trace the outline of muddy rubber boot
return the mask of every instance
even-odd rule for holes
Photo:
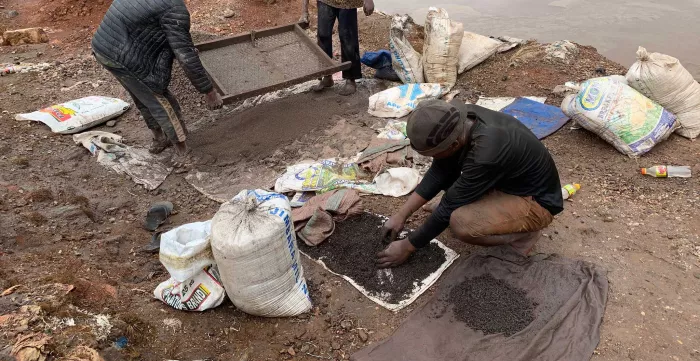
[[[348,79],[338,92],[339,95],[344,96],[348,96],[353,94],[356,92],[357,88],[356,82],[354,80]]]
[[[159,253],[160,246],[161,240],[161,236],[163,232],[157,232],[152,235],[151,242],[147,245],[143,247],[143,251],[149,253]]]
[[[154,154],[158,154],[162,153],[165,149],[172,145],[170,141],[166,138],[161,138],[163,139],[153,139],[148,149],[149,153]]]
[[[320,80],[318,84],[311,89],[315,92],[320,92],[328,88],[332,87],[334,83],[332,77],[330,76],[325,76]]]
[[[166,201],[164,202],[158,202],[152,205],[148,211],[146,217],[144,228],[150,231],[155,231],[160,225],[164,223],[171,213],[174,207],[172,203]]]

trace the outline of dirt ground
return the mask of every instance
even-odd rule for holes
[[[183,174],[172,174],[159,189],[150,192],[101,166],[68,136],[54,134],[43,124],[15,121],[13,115],[87,95],[105,95],[129,99],[122,89],[89,55],[89,39],[110,1],[62,0],[0,0],[0,27],[45,26],[52,40],[49,44],[0,48],[0,62],[51,62],[54,66],[46,72],[0,76],[0,202],[0,291],[19,284],[13,293],[0,298],[0,360],[10,359],[10,348],[21,336],[36,333],[48,335],[47,349],[51,359],[61,359],[81,344],[96,349],[107,360],[291,360],[346,359],[359,348],[387,338],[408,314],[427,300],[430,293],[397,314],[378,307],[345,282],[303,258],[303,263],[315,308],[310,313],[287,319],[266,319],[245,315],[228,301],[218,308],[204,313],[180,313],[153,299],[152,289],[168,277],[157,256],[140,251],[152,236],[140,226],[149,204],[161,200],[171,200],[177,209],[164,228],[211,218],[220,205],[190,187]],[[700,175],[700,143],[674,136],[637,161],[628,158],[588,131],[572,129],[570,123],[544,141],[557,163],[562,183],[579,182],[583,186],[549,228],[535,250],[598,263],[609,270],[610,291],[600,344],[592,360],[700,360],[700,231],[699,222],[700,185],[696,179],[658,179],[640,176],[638,167],[659,164],[689,165]],[[354,98],[342,99],[330,92],[320,95],[302,94],[237,115],[232,108],[207,112],[200,97],[177,68],[171,87],[180,100],[204,166],[211,168],[244,164],[251,173],[260,167],[280,173],[286,164],[315,154],[352,155],[373,135],[365,101],[377,88],[365,84]],[[571,65],[544,62],[540,45],[532,43],[490,59],[458,78],[459,99],[474,101],[479,96],[548,96],[548,103],[557,105],[562,100],[551,90],[563,82],[622,72],[626,69],[603,58],[593,48],[585,47]],[[191,0],[194,30],[215,34],[226,34],[296,21],[299,14],[297,1],[279,0],[270,6],[263,1]],[[387,47],[388,19],[377,15],[367,18],[360,14],[361,40],[364,50],[378,50]],[[114,127],[97,128],[124,136],[128,144],[143,145],[149,141],[149,133],[134,108],[122,116]],[[389,216],[403,200],[372,196],[363,198],[366,209]],[[276,120],[275,110],[312,108],[309,118],[287,116],[289,124]],[[455,241],[448,231],[439,238],[465,258],[475,249]],[[213,141],[213,136],[233,144],[244,138],[233,152]],[[410,227],[417,227],[426,214],[418,212],[410,221]],[[130,343],[119,351],[113,343],[124,335]],[[7,20],[4,13],[16,9],[20,15]],[[232,18],[222,17],[225,9],[235,12]]]

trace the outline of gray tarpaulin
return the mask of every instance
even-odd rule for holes
[[[362,361],[438,361],[457,360],[558,361],[562,360],[577,361],[589,360],[598,344],[600,335],[599,331],[606,305],[608,286],[606,271],[586,262],[567,259],[556,255],[536,255],[526,258],[518,255],[508,246],[487,249],[453,265],[449,275],[443,279],[437,292],[425,306],[413,312],[391,337],[381,343],[367,347],[352,355],[351,360]],[[537,303],[534,313],[535,319],[526,328],[510,337],[501,334],[485,335],[480,331],[471,330],[465,323],[455,319],[449,299],[450,291],[464,281],[485,274],[489,274],[527,292],[528,297]]]

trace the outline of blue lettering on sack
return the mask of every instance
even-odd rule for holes
[[[288,211],[279,207],[275,207],[269,211],[269,214],[279,217],[284,222],[286,230],[285,231],[285,236],[289,253],[292,260],[291,268],[293,271],[296,283],[300,285],[302,291],[310,301],[310,297],[306,283],[307,282],[301,280],[300,268],[298,262],[296,249],[294,241],[294,232],[290,215]],[[279,195],[282,198],[286,199],[286,197]]]

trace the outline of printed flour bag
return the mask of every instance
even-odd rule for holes
[[[214,256],[218,264],[224,286],[229,297],[236,307],[249,314],[267,317],[283,317],[294,316],[308,311],[312,306],[298,250],[289,201],[284,195],[260,190],[243,190],[229,202],[223,204],[212,220],[212,231],[211,244]]]
[[[129,109],[129,103],[116,98],[112,98],[100,96],[91,96],[59,104],[30,113],[20,114],[16,115],[15,120],[26,120],[42,122],[51,128],[52,132],[63,134],[72,134],[77,133],[89,128],[99,125],[119,116]]]
[[[441,84],[422,83],[424,84],[406,84],[396,87],[390,88],[370,96],[369,100],[368,113],[373,116],[387,118],[400,118],[405,116],[412,112],[420,102],[426,99],[434,99],[440,97],[443,92]]]
[[[658,103],[677,116],[680,125],[676,133],[687,138],[693,139],[700,135],[700,85],[676,58],[658,53],[648,53],[645,48],[639,47],[637,54],[637,62],[631,67],[626,76],[629,85],[641,93]]]
[[[463,25],[458,22],[453,22],[449,19],[449,15],[445,9],[431,7],[426,18],[425,25],[425,39],[422,60],[425,83],[440,83],[450,88],[456,83],[458,71],[459,53],[464,34]]]
[[[202,311],[219,306],[225,298],[226,293],[221,283],[218,270],[213,257],[209,241],[211,229],[211,221],[186,224],[165,233],[161,234],[160,260],[170,274],[171,278],[157,286],[154,292],[154,296],[175,309],[189,311]]]
[[[619,151],[631,157],[638,157],[649,151],[659,142],[667,138],[677,128],[677,119],[673,114],[624,83],[610,78],[595,78],[581,84],[581,89],[578,94],[572,94],[564,98],[561,107],[563,112],[584,128],[596,134],[611,144]]]

